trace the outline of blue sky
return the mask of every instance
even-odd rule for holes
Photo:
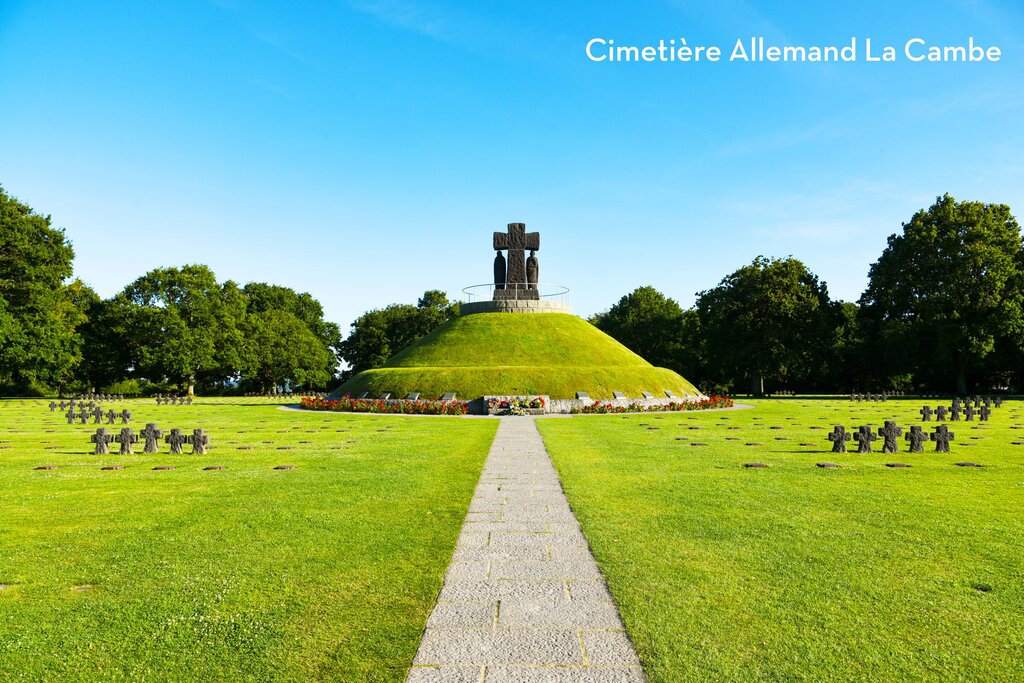
[[[1019,218],[1024,210],[1024,19],[1020,3],[989,0],[829,3],[671,0],[611,3],[348,1],[291,3],[232,0],[149,3],[1,1],[0,9],[0,184],[65,228],[76,249],[76,274],[107,297],[150,268],[198,262],[210,265],[221,279],[269,281],[313,293],[344,329],[362,310],[415,299],[428,287],[457,292],[491,277],[490,233],[516,221],[542,233],[541,280],[570,286],[577,314],[604,310],[634,287],[650,284],[684,304],[757,255],[796,256],[827,282],[833,297],[855,301],[889,234],[941,194],[1011,205]],[[640,45],[671,39],[724,47],[754,35],[780,45],[847,44],[851,36],[899,47],[917,35],[936,45],[976,43],[1002,48],[996,63],[798,63],[600,64],[587,60],[583,46],[594,36]]]

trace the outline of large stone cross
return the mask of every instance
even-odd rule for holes
[[[495,232],[493,236],[493,249],[498,250],[508,250],[506,282],[509,290],[525,289],[527,281],[525,250],[540,250],[539,232],[525,233],[525,223],[508,223],[507,233]]]

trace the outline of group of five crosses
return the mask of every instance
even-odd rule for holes
[[[192,454],[205,454],[210,439],[203,429],[195,429],[191,435],[185,435],[181,429],[173,428],[165,438],[163,430],[159,429],[155,423],[147,423],[146,428],[136,435],[131,428],[123,428],[118,435],[111,434],[106,428],[99,428],[96,433],[92,435],[90,441],[95,444],[95,455],[109,455],[111,442],[116,442],[120,444],[119,454],[124,455],[132,455],[132,446],[140,441],[140,436],[145,440],[143,452],[147,454],[158,453],[160,440],[163,436],[165,443],[170,444],[170,454],[181,454],[184,444],[192,445]]]
[[[877,430],[877,434],[868,426],[861,426],[855,434],[849,434],[841,425],[836,425],[826,438],[833,442],[832,453],[847,453],[847,442],[853,440],[857,442],[859,453],[872,453],[872,442],[883,439],[882,453],[895,453],[899,451],[899,436],[903,435],[903,429],[897,426],[895,422],[886,421],[883,428]],[[930,434],[917,425],[911,427],[904,439],[909,442],[909,452],[923,452],[925,443],[930,440],[936,443],[936,452],[950,452],[950,443],[954,438],[954,433],[949,431],[947,425],[938,425],[935,431]]]

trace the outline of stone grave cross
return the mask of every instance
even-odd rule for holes
[[[188,443],[192,445],[193,449],[193,454],[206,454],[206,447],[209,443],[209,436],[205,434],[202,428],[194,430],[192,435],[186,437]]]
[[[99,455],[104,455],[109,454],[109,444],[114,440],[114,436],[105,428],[100,427],[91,437],[90,441],[96,444],[94,454]]]
[[[851,435],[847,433],[844,427],[836,424],[833,431],[827,435],[827,439],[833,442],[832,448],[832,452],[837,453],[846,453],[846,442],[851,440]]]
[[[919,425],[910,426],[910,432],[906,434],[905,438],[909,443],[909,452],[914,453],[923,452],[923,443],[928,440],[928,436]]]
[[[139,441],[138,435],[134,434],[132,428],[127,427],[121,429],[119,434],[114,437],[114,440],[120,444],[120,455],[132,455],[132,446]]]
[[[140,435],[145,438],[144,453],[150,454],[159,452],[159,442],[163,435],[163,430],[159,429],[156,423],[147,423],[145,429],[141,430]]]
[[[165,436],[165,442],[170,444],[170,454],[182,454],[182,447],[187,441],[188,437],[182,433],[181,429],[177,428],[172,428],[169,435]]]
[[[950,452],[949,442],[954,439],[954,433],[949,431],[947,425],[939,425],[934,433],[931,434],[930,439],[936,443],[936,452]]]
[[[858,428],[858,432],[853,435],[854,440],[858,442],[858,453],[868,453],[872,452],[872,448],[871,443],[879,438],[879,437],[875,434],[870,426],[862,426]]]
[[[884,441],[882,451],[884,453],[894,453],[898,452],[898,437],[902,435],[903,430],[897,426],[895,422],[889,421],[885,421],[883,428],[877,432],[883,437]]]

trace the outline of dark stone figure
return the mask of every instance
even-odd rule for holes
[[[987,405],[983,405],[979,410],[979,417],[980,421],[988,421],[991,414],[991,408]]]
[[[965,421],[973,421],[976,413],[975,408],[970,404],[972,403],[967,403],[964,412],[965,417]]]
[[[954,433],[948,431],[948,427],[945,425],[939,425],[934,433],[931,434],[930,439],[936,443],[936,452],[950,452],[950,447],[949,442],[954,439]]]
[[[530,255],[527,259],[526,265],[527,283],[527,288],[533,290],[538,290],[539,262],[535,250],[531,250]]]
[[[847,453],[846,442],[851,440],[851,435],[846,432],[844,427],[836,425],[831,433],[827,435],[827,439],[833,442],[832,449],[832,453]]]
[[[931,421],[932,414],[932,410],[930,406],[925,406],[919,411],[922,416],[923,421]]]
[[[127,409],[123,409],[120,413],[119,416],[121,420],[121,424],[126,424],[130,422],[132,417],[131,411]]]
[[[83,406],[80,410],[78,417],[80,424],[84,425],[88,423],[91,413],[87,408]]]
[[[857,433],[853,434],[853,438],[858,444],[858,453],[872,453],[872,448],[871,443],[879,438],[873,431],[870,426],[860,426]]]
[[[1001,397],[996,397],[994,402],[996,408],[1001,408],[1003,403],[1003,398]]]
[[[936,420],[940,422],[946,421],[948,409],[944,406],[938,406],[936,409]]]
[[[159,453],[159,441],[163,436],[163,431],[158,428],[157,424],[153,423],[147,423],[145,429],[140,431],[140,435],[145,438],[144,453],[148,454]]]
[[[75,421],[77,414],[73,408],[71,408],[65,413],[66,421],[67,419],[67,424],[71,425],[75,423]]]
[[[961,408],[961,404],[957,401],[953,403],[950,409],[949,417],[950,421],[960,421],[962,409]]]
[[[909,452],[914,453],[918,453],[923,452],[923,444],[928,438],[927,433],[923,432],[922,427],[916,425],[910,427],[910,431],[905,435],[905,439],[909,442]]]
[[[118,414],[112,407],[106,414],[107,424],[115,424]]]
[[[177,428],[173,428],[165,438],[166,443],[170,444],[170,454],[182,454],[182,447],[187,441],[188,437],[183,434],[181,430]]]
[[[879,435],[883,436],[884,442],[882,449],[882,453],[894,453],[898,452],[898,437],[902,435],[903,430],[897,426],[895,422],[889,421],[885,421],[883,429],[879,429]]]
[[[105,455],[109,454],[109,444],[114,440],[114,436],[109,433],[107,429],[101,427],[91,436],[90,441],[96,444],[94,454],[99,455]]]
[[[58,404],[52,401],[51,401],[48,406],[51,413],[55,412],[56,409]]]
[[[139,441],[138,435],[134,434],[133,431],[129,426],[121,429],[120,433],[113,439],[120,444],[120,455],[132,455],[132,446]]]
[[[496,250],[496,255],[494,261],[494,284],[496,290],[504,290],[506,285],[507,269],[506,261],[503,254],[500,250]]]

